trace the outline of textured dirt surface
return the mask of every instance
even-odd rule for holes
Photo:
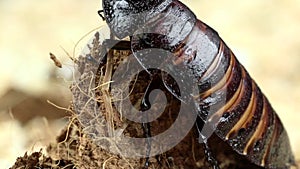
[[[40,152],[35,152],[30,155],[25,154],[24,156],[17,159],[15,165],[10,169],[15,169],[24,167],[31,168],[52,168],[56,169],[69,168],[117,168],[115,169],[124,168],[143,168],[146,159],[123,158],[119,155],[115,155],[99,147],[86,135],[82,133],[82,129],[76,119],[73,119],[69,126],[65,128],[61,135],[57,137],[57,142],[52,144],[47,147],[48,158]],[[181,143],[169,151],[161,155],[149,159],[150,162],[149,169],[159,168],[166,169],[173,169],[194,168],[205,169],[210,167],[210,166],[204,157],[202,145],[195,143],[196,138],[192,135],[195,135],[195,131],[192,131]],[[209,144],[214,145],[212,151],[217,154],[217,158],[220,162],[220,167],[223,169],[258,169],[260,168],[251,164],[245,159],[235,153],[217,137],[213,136]]]
[[[15,163],[10,169],[27,168],[42,168],[65,169],[86,169],[107,168],[114,169],[125,168],[123,169],[132,168],[143,168],[145,164],[145,159],[125,158],[111,153],[101,148],[90,139],[87,135],[82,132],[82,128],[77,120],[78,119],[73,119],[57,138],[56,142],[47,146],[47,156],[39,152],[35,152],[29,155],[27,153],[22,157],[18,157]],[[161,168],[162,169],[188,169],[193,168],[206,169],[211,167],[206,160],[203,153],[204,151],[202,146],[195,141],[195,131],[191,131],[180,144],[169,151],[158,156],[149,158],[149,169]],[[214,135],[210,138],[209,145],[213,145],[211,151],[215,154],[221,168],[224,169],[260,169],[260,167],[250,164],[248,160],[237,154],[226,144]]]

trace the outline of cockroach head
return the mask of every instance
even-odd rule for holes
[[[145,22],[149,16],[149,13],[153,12],[156,6],[157,6],[163,2],[165,0],[103,0],[102,5],[103,5],[104,15],[105,19],[111,30],[114,35],[121,39],[127,36],[129,36],[133,34],[135,30],[136,30],[145,23]]]

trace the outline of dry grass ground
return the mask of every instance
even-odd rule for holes
[[[65,0],[61,1],[57,0],[48,1],[28,0],[13,1],[3,0],[0,4],[0,98],[10,89],[21,91],[26,94],[11,95],[10,99],[6,98],[0,104],[0,141],[0,168],[7,168],[11,166],[17,156],[23,155],[26,150],[38,149],[53,139],[59,129],[64,123],[55,121],[59,115],[52,118],[48,115],[54,112],[43,107],[37,107],[47,113],[40,116],[46,116],[48,120],[28,120],[21,123],[9,115],[7,108],[12,108],[28,98],[42,98],[42,102],[48,99],[56,101],[60,105],[66,105],[70,95],[68,88],[72,66],[61,46],[71,53],[76,42],[87,32],[99,26],[104,24],[96,14],[101,5],[99,1],[83,0],[77,1]],[[298,113],[300,98],[300,80],[299,76],[300,68],[300,1],[281,1],[275,0],[263,1],[255,0],[247,2],[235,0],[184,1],[196,14],[202,20],[218,31],[220,35],[231,48],[253,77],[267,96],[282,120],[289,134],[292,146],[297,159],[300,159],[300,148],[299,144],[300,138],[300,117]],[[48,51],[55,53],[64,65],[63,69],[57,70],[49,59]],[[31,112],[35,116],[41,114],[35,110],[23,107],[23,109]],[[47,95],[53,91],[59,91],[57,96]],[[76,56],[83,47],[78,46]],[[65,96],[64,101],[56,100]],[[22,114],[22,107],[18,112]]]

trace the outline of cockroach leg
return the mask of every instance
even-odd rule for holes
[[[148,169],[149,165],[149,158],[151,150],[151,127],[150,123],[142,123],[142,127],[144,131],[144,135],[146,138],[147,149],[146,156],[146,160],[144,164],[144,169]],[[141,102],[140,108],[141,106],[141,111],[143,112],[150,109],[151,107],[150,103],[148,99],[151,91],[152,80],[151,80],[147,87]],[[144,120],[148,121],[148,118],[147,114],[141,117],[146,118],[142,120],[144,121]]]
[[[216,159],[214,158],[209,146],[208,145],[207,141],[205,141],[204,144],[204,152],[208,162],[209,162],[213,169],[220,169],[220,168]]]
[[[207,142],[207,140],[206,136],[203,136],[201,132],[201,128],[202,128],[204,123],[198,116],[197,118],[196,125],[198,133],[199,133],[199,140],[201,136],[201,140],[203,140],[203,144],[205,156],[213,169],[220,169],[219,164],[218,166],[218,162],[213,155],[209,146]]]
[[[107,20],[105,18],[104,15],[103,15],[104,14],[104,10],[98,10],[97,12],[98,12],[98,14],[102,18],[103,21]],[[103,14],[102,14],[103,13]]]

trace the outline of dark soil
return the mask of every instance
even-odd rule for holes
[[[79,123],[75,118],[65,130],[57,138],[57,142],[49,145],[47,149],[48,155],[44,155],[40,152],[36,152],[29,155],[25,154],[24,156],[17,159],[15,165],[10,169],[25,168],[54,168],[52,169],[61,168],[107,168],[111,169],[114,168],[118,169],[121,168],[143,168],[145,163],[145,159],[123,158],[117,155],[112,154],[96,145],[92,140],[87,137],[87,135],[82,133],[82,128]],[[195,137],[196,133],[195,131],[191,131],[182,142],[168,152],[155,157],[151,157],[149,169],[159,168],[166,169],[186,169],[197,168],[202,169],[211,168],[204,155],[203,145],[198,143]],[[211,149],[219,162],[220,167],[223,169],[256,169],[260,168],[251,164],[241,156],[237,154],[225,143],[217,137],[213,135],[210,139],[209,145],[213,148]]]

